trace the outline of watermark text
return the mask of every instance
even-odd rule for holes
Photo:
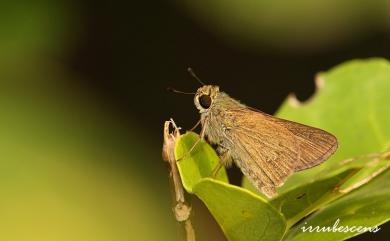
[[[306,221],[305,224],[302,228],[301,226],[302,232],[352,232],[359,232],[357,233],[370,232],[375,233],[379,231],[381,228],[377,226],[368,227],[364,226],[343,226],[339,225],[340,223],[340,219],[338,218],[333,225],[334,226],[307,226],[306,227],[307,223]]]

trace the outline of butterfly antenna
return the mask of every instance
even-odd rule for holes
[[[194,95],[196,93],[192,92],[185,92],[177,90],[171,87],[169,87],[168,86],[167,91],[175,93],[190,95]]]
[[[193,68],[188,67],[187,70],[191,76],[195,78],[200,84],[204,86],[205,85],[200,79],[199,77],[198,79],[198,77],[194,72],[192,69]]]

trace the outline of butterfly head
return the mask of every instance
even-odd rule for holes
[[[219,92],[219,88],[218,86],[208,85],[204,85],[198,89],[195,95],[194,100],[195,105],[201,114],[202,113],[206,112],[212,106],[215,99]]]

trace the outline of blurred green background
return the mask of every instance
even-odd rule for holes
[[[272,114],[290,92],[295,92],[300,100],[308,99],[314,89],[313,75],[351,58],[381,57],[390,58],[390,0],[317,0],[280,1],[262,0],[229,1],[213,0],[205,2],[199,1],[111,2],[42,0],[34,1],[0,2],[0,240],[14,241],[35,240],[97,240],[177,240],[177,226],[171,211],[171,198],[166,167],[161,158],[162,133],[163,121],[173,117],[179,125],[188,130],[199,119],[190,96],[178,96],[164,91],[169,85],[185,91],[193,91],[199,86],[185,71],[190,65],[204,82],[220,85],[223,90],[247,104]],[[194,224],[199,240],[224,240],[222,233],[204,206],[195,198],[191,196],[194,210]],[[386,240],[388,228],[377,233],[358,236],[355,240]],[[229,173],[233,182],[239,183],[241,173],[234,167]]]

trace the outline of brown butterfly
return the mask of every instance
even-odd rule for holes
[[[321,163],[334,153],[338,145],[336,137],[326,131],[272,116],[255,109],[248,107],[219,90],[219,86],[204,85],[195,92],[194,103],[201,116],[200,122],[202,126],[200,137],[217,146],[216,150],[221,159],[221,165],[228,166],[234,162],[248,178],[257,189],[269,197],[276,195],[276,187],[281,186],[289,176],[295,172],[313,167]]]

